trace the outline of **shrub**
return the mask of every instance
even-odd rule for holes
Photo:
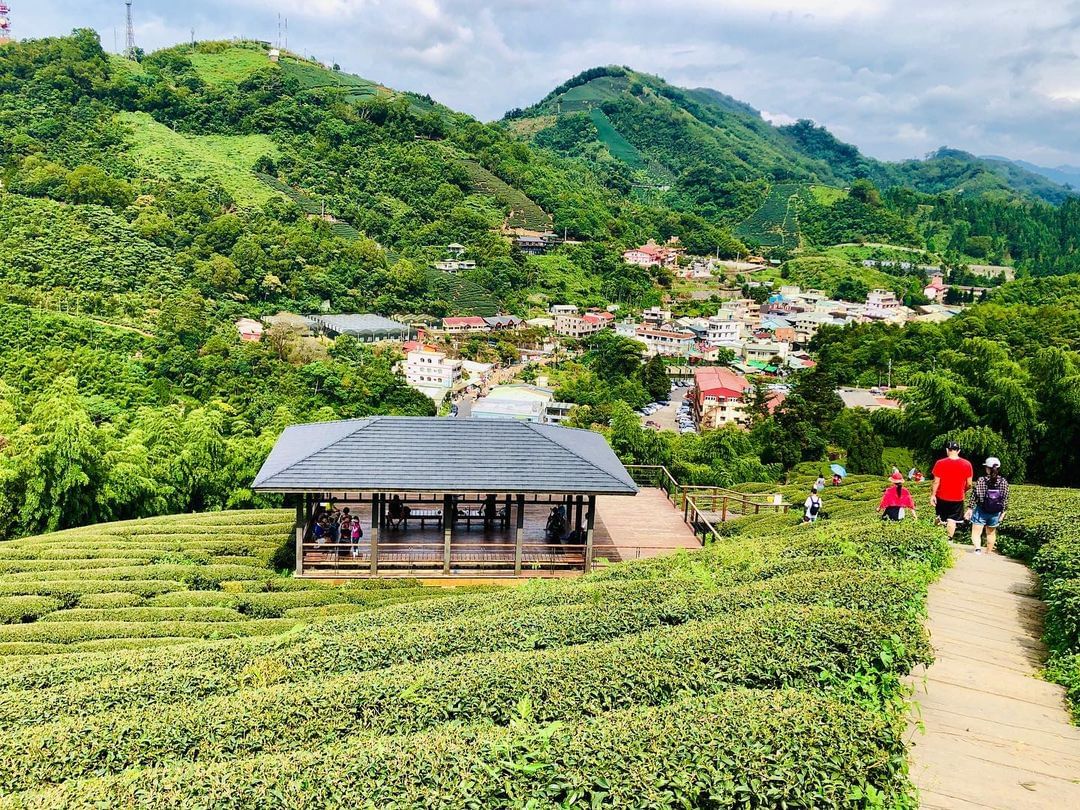
[[[880,795],[881,806],[914,808],[906,780],[904,748],[896,728],[880,715],[801,691],[724,690],[710,697],[682,700],[660,708],[642,707],[609,713],[577,723],[544,726],[523,718],[507,728],[468,726],[374,739],[362,736],[316,749],[221,763],[205,763],[149,769],[70,784],[38,794],[16,794],[9,798],[12,807],[64,807],[79,810],[106,806],[243,808],[271,806],[370,807],[556,807],[590,809],[600,807],[849,807],[869,805],[855,796],[872,792]]]
[[[58,599],[49,597],[29,595],[25,596],[16,596],[0,597],[0,624],[15,624],[32,621],[61,608],[64,604]]]
[[[314,679],[301,688],[292,684],[245,691],[195,704],[163,705],[61,721],[13,731],[0,737],[0,787],[13,791],[127,768],[198,756],[203,761],[300,748],[343,734],[365,731],[385,733],[421,731],[448,722],[489,721],[508,724],[520,699],[531,699],[540,722],[570,719],[638,705],[666,704],[685,694],[718,692],[725,684],[764,688],[819,684],[822,673],[866,671],[882,674],[904,672],[927,654],[925,640],[909,625],[884,622],[864,613],[825,608],[774,607],[727,618],[654,630],[613,641],[564,649],[454,658],[362,674]],[[907,653],[886,659],[881,653],[894,637],[907,642]]]

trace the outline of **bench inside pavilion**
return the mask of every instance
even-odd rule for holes
[[[287,427],[252,484],[253,491],[291,495],[296,505],[296,572],[297,576],[339,578],[386,576],[449,577],[556,576],[591,571],[596,560],[610,551],[597,545],[597,496],[633,496],[638,492],[631,476],[599,433],[519,421],[381,416]],[[336,539],[316,530],[325,515],[339,515],[346,510],[359,519],[364,534],[356,543],[346,532]]]

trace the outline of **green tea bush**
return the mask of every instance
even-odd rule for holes
[[[421,731],[444,723],[486,720],[501,724],[509,723],[519,700],[529,697],[541,722],[565,720],[638,705],[660,705],[692,693],[714,693],[727,684],[765,688],[818,685],[821,675],[848,669],[882,674],[904,672],[927,655],[928,645],[910,625],[885,622],[864,613],[827,608],[772,607],[731,617],[654,630],[612,641],[562,649],[470,656],[402,666],[376,672],[315,679],[301,689],[292,684],[251,690],[194,704],[168,704],[16,729],[0,738],[0,788],[11,791],[143,765],[195,757],[203,761],[300,748],[343,734],[367,730],[382,733]],[[905,654],[887,658],[881,655],[895,637],[904,641]]]
[[[231,622],[242,621],[244,617],[237,610],[221,607],[144,607],[102,608],[76,608],[58,611],[43,617],[42,621],[47,623],[62,622],[154,622],[158,621],[179,622]]]
[[[0,598],[0,624],[15,624],[33,621],[63,607],[61,600],[52,597],[34,596],[9,596]]]
[[[117,776],[75,782],[48,791],[10,795],[3,805],[12,808],[90,808],[130,806],[164,810],[179,807],[249,808],[254,807],[558,807],[588,810],[599,807],[914,807],[906,783],[905,750],[895,727],[879,714],[798,690],[724,690],[708,697],[681,700],[661,707],[635,707],[576,722],[544,725],[527,716],[506,727],[464,726],[379,738],[360,736],[315,749],[216,763],[203,763],[139,770]],[[875,806],[863,798],[867,793],[879,798]]]

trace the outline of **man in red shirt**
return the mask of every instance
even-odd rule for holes
[[[946,446],[947,457],[937,461],[932,471],[933,479],[930,501],[935,510],[938,522],[946,525],[949,538],[953,537],[958,523],[964,520],[964,503],[968,492],[972,486],[973,470],[971,463],[960,457],[960,447],[956,441],[949,441]]]

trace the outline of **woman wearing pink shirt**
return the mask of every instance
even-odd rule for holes
[[[916,518],[915,505],[910,491],[903,486],[904,479],[902,474],[896,470],[891,476],[889,480],[892,485],[885,490],[878,507],[882,520],[899,521],[904,517],[904,509],[911,510],[911,517]]]

